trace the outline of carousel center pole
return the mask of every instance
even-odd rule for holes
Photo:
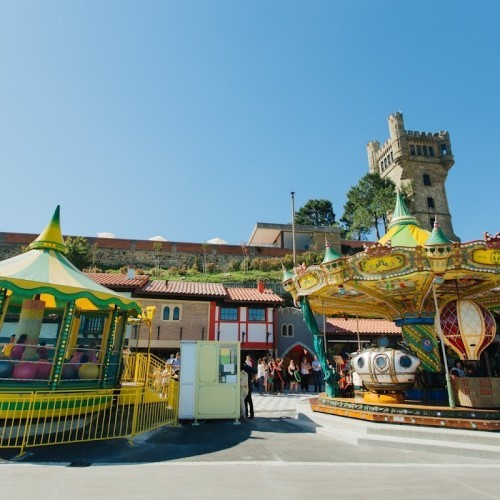
[[[445,373],[446,383],[448,395],[449,404],[450,408],[455,408],[455,400],[450,376],[445,347],[444,338],[441,327],[441,322],[436,293],[435,287],[436,283],[436,278],[434,278],[432,285],[434,302],[436,311],[435,327],[441,344],[444,365],[445,369]]]

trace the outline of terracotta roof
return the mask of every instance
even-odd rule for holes
[[[127,277],[127,274],[97,273],[85,273],[88,277],[98,284],[108,287],[113,287],[142,288],[149,280],[149,275],[138,275],[131,279]]]
[[[183,282],[177,281],[170,281],[159,280],[149,282],[145,287],[140,290],[140,293],[167,295],[190,295],[222,298],[226,296],[226,289],[222,284],[214,283]]]
[[[355,318],[326,318],[326,329],[327,333],[343,333],[356,334],[359,328],[360,335],[372,334],[401,335],[401,328],[396,326],[392,321],[380,319],[361,319],[356,320]]]
[[[227,288],[227,301],[234,302],[248,302],[271,303],[283,303],[284,299],[278,295],[273,292],[272,290],[266,289],[262,292],[259,292],[257,288]]]

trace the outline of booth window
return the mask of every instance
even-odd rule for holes
[[[164,321],[179,321],[181,318],[181,306],[175,305],[171,305],[173,306],[165,306],[163,310],[163,314],[162,319]]]
[[[86,337],[91,335],[97,338],[98,337],[102,336],[105,321],[104,317],[91,316],[87,316],[82,314],[80,320],[78,332],[78,336]]]
[[[265,309],[263,308],[249,308],[248,311],[248,320],[251,321],[265,321]]]
[[[221,307],[220,312],[220,320],[227,321],[237,321],[238,319],[238,308],[236,307]]]

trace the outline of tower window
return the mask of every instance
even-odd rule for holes
[[[445,144],[441,144],[441,153],[442,155],[446,155],[448,154],[447,145]]]
[[[434,199],[432,197],[428,197],[427,200],[427,207],[431,209],[433,209],[435,208]]]
[[[423,147],[422,145],[423,155],[426,156],[428,155],[427,150],[427,146],[424,145]]]
[[[423,174],[423,182],[424,186],[431,186],[431,180],[429,174]]]
[[[434,157],[434,148],[431,146],[429,146],[429,155],[430,157]]]
[[[417,155],[422,155],[422,153],[421,146],[419,145],[417,145]]]
[[[414,145],[410,145],[410,153],[411,155],[415,155],[415,147]]]
[[[432,217],[428,220],[430,220],[430,224],[431,230],[434,228],[435,220],[435,219],[436,218]]]
[[[294,335],[293,329],[293,325],[291,324],[283,324],[281,328],[281,336],[284,337],[293,337]]]

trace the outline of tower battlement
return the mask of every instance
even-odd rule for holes
[[[389,138],[381,145],[379,141],[370,141],[367,145],[369,171],[391,179],[398,188],[408,188],[412,194],[410,202],[410,208],[422,227],[431,230],[435,220],[439,219],[440,226],[450,239],[459,241],[453,230],[445,189],[445,182],[448,172],[454,164],[449,131],[430,132],[412,131],[405,129],[403,115],[400,111],[388,116]]]

